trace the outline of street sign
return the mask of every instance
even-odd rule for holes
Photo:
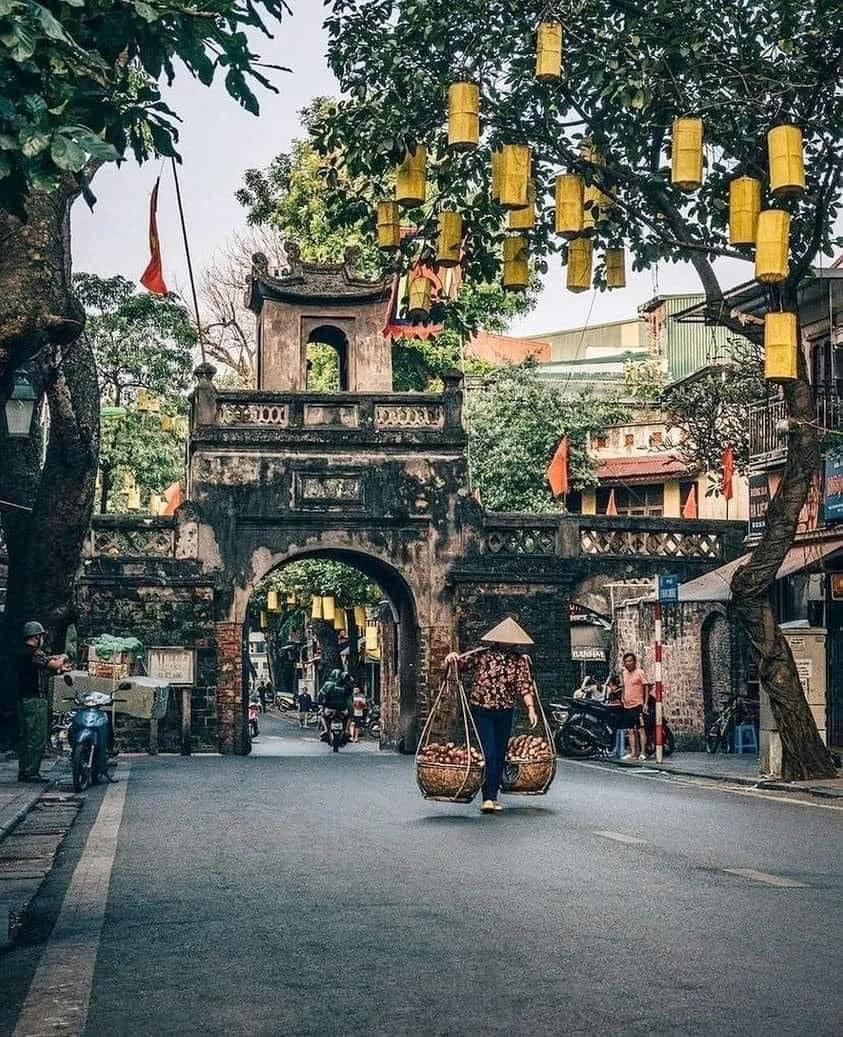
[[[676,574],[657,575],[656,579],[657,599],[660,603],[665,604],[676,603],[679,599],[679,576]]]
[[[770,494],[768,478],[766,473],[749,475],[749,525],[748,532],[750,536],[763,534],[766,529],[766,516],[770,501]]]

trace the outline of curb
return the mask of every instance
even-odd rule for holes
[[[807,794],[818,798],[833,799],[843,799],[843,789],[839,792],[818,787],[800,787],[790,783],[773,779],[766,779],[762,776],[750,777],[742,775],[711,773],[673,767],[664,767],[653,761],[647,761],[643,763],[634,762],[630,763],[618,760],[603,761],[609,762],[620,768],[631,769],[642,767],[670,775],[687,776],[740,785],[765,790]]]

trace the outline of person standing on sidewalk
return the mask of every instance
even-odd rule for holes
[[[30,621],[25,624],[22,632],[23,644],[16,657],[18,688],[19,758],[18,773],[18,782],[37,782],[45,780],[39,772],[47,742],[49,725],[48,704],[48,679],[50,672],[57,673],[68,668],[68,658],[65,654],[48,656],[43,648],[46,631],[38,621]]]
[[[623,685],[623,703],[629,742],[629,752],[623,759],[633,759],[637,756],[642,761],[646,759],[646,735],[644,727],[643,715],[646,710],[647,697],[650,685],[647,676],[638,665],[636,655],[630,651],[623,655],[622,679]],[[636,739],[640,740],[640,748],[636,748]]]
[[[501,783],[506,752],[512,728],[515,702],[520,695],[527,710],[530,726],[535,727],[539,719],[535,707],[533,682],[529,659],[521,649],[535,643],[513,619],[509,617],[481,637],[485,645],[464,654],[450,653],[446,658],[446,665],[454,665],[473,674],[473,683],[469,696],[469,704],[485,757],[486,767],[481,810],[488,814],[502,809],[497,801]]]

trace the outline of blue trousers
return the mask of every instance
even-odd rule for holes
[[[471,705],[471,713],[477,728],[486,763],[485,779],[482,790],[483,800],[496,800],[500,787],[506,751],[513,724],[513,709],[492,709]]]

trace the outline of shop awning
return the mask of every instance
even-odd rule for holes
[[[571,638],[571,656],[574,661],[605,661],[609,640],[609,631],[597,624],[585,623],[575,623],[570,626]]]
[[[679,601],[731,601],[731,580],[736,570],[748,561],[750,554],[746,554],[692,581],[679,585]],[[777,579],[782,579],[786,577],[822,564],[837,552],[843,550],[843,539],[806,543],[791,547],[777,573]]]

